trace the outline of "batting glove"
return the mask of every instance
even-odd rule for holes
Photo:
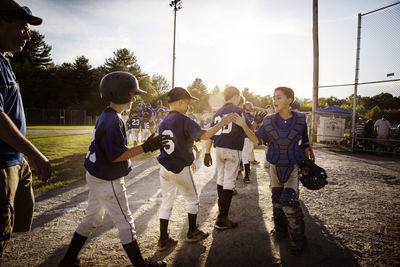
[[[260,111],[262,112],[256,112],[255,115],[254,120],[257,124],[261,124],[264,118],[267,114],[268,113],[264,112]]]
[[[142,145],[143,151],[146,153],[155,151],[165,146],[166,145],[168,141],[166,136],[164,135],[153,136],[156,135],[153,133]]]
[[[208,167],[210,167],[212,164],[212,158],[210,154],[211,153],[205,153],[204,160],[204,165]]]

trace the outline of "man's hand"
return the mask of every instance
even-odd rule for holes
[[[151,152],[155,151],[163,147],[167,144],[168,141],[166,136],[164,135],[153,136],[156,135],[153,133],[142,145],[143,151],[146,153],[150,151]]]
[[[205,153],[204,160],[204,165],[208,167],[210,167],[212,164],[212,158],[210,154],[211,153]]]
[[[49,161],[43,154],[38,151],[36,152],[39,152],[28,156],[28,159],[30,164],[36,172],[39,179],[44,182],[47,182],[51,175],[52,169],[51,171],[51,166]]]

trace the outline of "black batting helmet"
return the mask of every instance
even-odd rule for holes
[[[325,170],[314,163],[314,162],[307,158],[305,158],[303,162],[300,165],[299,174],[300,172],[300,177],[299,179],[303,186],[311,190],[318,190],[324,187],[328,183],[326,179],[328,177]]]
[[[140,89],[136,77],[130,73],[119,71],[115,71],[117,72],[112,72],[105,75],[101,80],[99,89],[101,98],[107,101],[110,101],[117,104],[123,104],[128,103],[131,99],[130,93],[138,94],[142,94],[147,93]]]

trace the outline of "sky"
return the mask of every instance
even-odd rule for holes
[[[249,0],[245,1],[231,0],[182,0],[182,9],[177,12],[176,37],[175,86],[187,87],[197,78],[201,78],[210,92],[217,86],[233,85],[241,90],[245,88],[258,95],[273,95],[273,89],[279,86],[288,86],[294,89],[296,97],[312,99],[313,72],[312,0]],[[29,6],[33,14],[43,18],[43,24],[33,28],[45,36],[45,42],[52,47],[51,56],[55,63],[73,62],[79,56],[86,56],[93,67],[101,66],[117,49],[126,48],[134,53],[143,71],[150,75],[162,75],[172,84],[172,64],[174,13],[169,0],[16,0],[22,5]],[[358,13],[365,13],[398,2],[397,0],[319,0],[318,8],[319,24],[319,85],[349,84],[354,83],[355,73]],[[394,79],[400,78],[400,35],[398,28],[400,21],[400,4],[390,10],[363,16],[360,69],[360,82]],[[359,87],[359,94],[369,97],[386,91],[400,97],[400,82]],[[352,95],[354,86],[321,88],[318,96],[343,98]],[[388,78],[387,73],[395,73]]]

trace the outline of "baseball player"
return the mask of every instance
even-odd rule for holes
[[[133,109],[131,112],[130,116],[127,121],[126,123],[128,131],[128,137],[130,136],[134,146],[136,146],[139,140],[139,134],[141,122],[141,118],[138,115],[138,114],[137,110]]]
[[[244,143],[242,153],[242,161],[244,165],[244,169],[245,173],[243,180],[243,182],[247,184],[250,183],[250,168],[251,154],[253,150],[254,146],[254,145],[247,136],[246,138],[245,136]],[[243,110],[244,108],[246,118],[252,123],[254,119],[254,115],[250,113],[252,112],[254,108],[252,102],[246,101],[243,105]]]
[[[143,145],[129,148],[124,123],[121,117],[122,111],[131,109],[131,105],[135,100],[135,95],[146,93],[138,87],[137,79],[131,74],[126,72],[111,72],[103,77],[100,83],[100,92],[103,99],[111,103],[100,116],[95,127],[92,141],[84,163],[86,170],[86,180],[89,187],[88,205],[85,215],[76,230],[66,253],[59,266],[79,266],[78,254],[92,231],[102,223],[105,211],[109,213],[115,225],[118,229],[121,242],[126,253],[134,266],[165,266],[165,263],[152,263],[147,259],[143,259],[137,242],[134,221],[130,211],[127,197],[124,178],[132,169],[130,158],[145,152],[154,151],[161,148],[166,140],[164,136],[150,136]]]
[[[267,159],[270,164],[270,173],[272,196],[274,228],[272,233],[276,239],[280,240],[285,238],[290,234],[289,250],[294,254],[301,253],[307,242],[307,240],[304,234],[305,229],[303,213],[298,198],[298,167],[305,157],[313,159],[310,153],[305,114],[289,110],[294,100],[294,93],[292,89],[287,87],[279,87],[274,90],[273,102],[277,113],[267,116],[264,120],[260,128],[256,131],[256,135],[262,143],[268,143],[269,148],[267,155]]]
[[[186,89],[179,87],[175,87],[168,93],[167,97],[170,108],[170,112],[161,123],[159,127],[159,133],[168,136],[168,143],[164,148],[160,149],[161,153],[157,158],[160,165],[160,177],[162,197],[162,203],[159,211],[160,225],[160,238],[158,242],[158,250],[162,251],[176,244],[177,241],[168,236],[168,224],[177,190],[181,193],[186,202],[186,209],[188,213],[189,227],[186,240],[188,242],[196,242],[208,237],[209,234],[202,231],[197,228],[196,224],[199,202],[199,198],[193,178],[192,171],[190,167],[194,161],[193,148],[193,141],[208,139],[223,127],[231,123],[238,114],[230,114],[224,117],[210,129],[206,131],[201,129],[197,123],[185,115],[191,102],[199,99],[192,96]]]
[[[150,135],[151,122],[150,121],[150,116],[148,112],[143,112],[143,116],[141,121],[141,125],[142,141],[147,140],[147,139]]]
[[[155,111],[157,112],[161,109],[163,109],[164,113],[168,112],[168,108],[164,106],[163,107],[162,99],[161,101],[160,99],[156,101],[156,106]]]
[[[249,136],[252,131],[250,130],[251,124],[249,120],[244,117],[242,108],[238,106],[241,97],[240,92],[236,87],[229,86],[224,89],[224,94],[225,104],[214,114],[212,121],[212,127],[222,120],[226,114],[233,113],[241,114],[235,118],[234,122],[225,126],[216,133],[207,144],[204,160],[205,166],[211,166],[212,160],[210,153],[212,142],[213,141],[216,152],[217,186],[219,212],[215,227],[222,230],[237,227],[237,223],[232,221],[228,218],[228,214],[236,179],[238,172],[245,136]],[[251,139],[256,145],[258,141],[253,132]]]

